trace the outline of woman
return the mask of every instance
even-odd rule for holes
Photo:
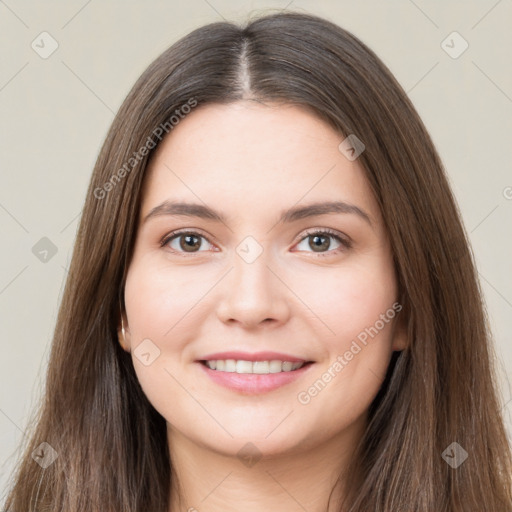
[[[296,13],[282,13],[254,19],[244,27],[219,22],[197,29],[164,52],[140,77],[118,112],[101,151],[90,184],[52,346],[45,399],[7,501],[6,510],[126,511],[243,510],[425,512],[512,511],[511,455],[504,429],[493,366],[494,357],[475,269],[462,223],[436,150],[406,94],[376,55],[351,34],[322,18]]]

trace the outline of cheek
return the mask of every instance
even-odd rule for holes
[[[198,412],[180,384],[183,366],[190,363],[189,342],[198,336],[195,330],[198,323],[197,316],[201,305],[197,303],[209,287],[193,268],[170,268],[148,258],[139,259],[129,270],[126,281],[125,294],[125,302],[131,337],[131,349],[134,368],[139,382],[150,403],[170,422],[178,421],[182,417],[195,416]],[[196,393],[193,382],[187,384],[187,389],[192,393]],[[143,352],[150,353],[148,365],[141,356]]]
[[[322,340],[327,356],[311,380],[310,385],[299,398],[300,404],[310,404],[313,415],[324,416],[322,411],[329,410],[333,427],[356,418],[366,410],[378,391],[384,379],[392,353],[392,326],[398,311],[396,300],[396,283],[393,269],[388,260],[375,260],[370,264],[348,265],[337,272],[329,274],[327,279],[317,281],[317,287],[309,289],[308,304],[328,328]]]
[[[396,283],[393,268],[389,260],[376,258],[366,261],[360,260],[352,265],[347,265],[336,272],[330,272],[316,280],[316,285],[302,281],[304,287],[299,293],[306,297],[308,305],[321,321],[322,341],[326,356],[314,377],[322,379],[317,388],[321,390],[324,383],[329,389],[318,402],[328,398],[342,401],[344,406],[353,405],[355,409],[360,409],[363,404],[368,405],[378,389],[385,376],[392,352],[392,331],[394,319],[398,313],[396,301]]]
[[[137,344],[137,338],[153,338],[167,349],[168,341],[173,340],[173,344],[190,334],[190,320],[197,315],[201,308],[201,299],[211,286],[206,275],[197,268],[181,266],[173,268],[169,265],[151,261],[148,257],[145,262],[141,260],[131,267],[127,276],[125,298],[130,330]]]
[[[390,330],[391,322],[387,322],[384,327],[380,319],[392,306],[396,299],[396,283],[393,269],[388,260],[376,257],[362,260],[341,267],[335,271],[331,269],[322,269],[313,276],[305,276],[297,282],[297,295],[304,298],[305,302],[318,320],[329,346],[329,351],[341,350],[362,332],[378,322],[378,328],[387,334]]]

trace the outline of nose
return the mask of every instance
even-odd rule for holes
[[[264,253],[255,261],[249,264],[236,254],[234,260],[234,267],[223,282],[217,309],[217,314],[220,320],[225,323],[237,323],[246,328],[252,329],[264,324],[275,325],[280,325],[286,322],[290,315],[291,293],[284,282],[283,277],[279,276],[277,272],[268,266],[268,262]]]

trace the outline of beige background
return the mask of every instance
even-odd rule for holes
[[[445,164],[471,238],[495,336],[507,430],[512,434],[512,393],[508,378],[512,373],[511,319],[512,315],[512,181],[511,162],[512,76],[510,64],[512,4],[511,0],[445,1],[295,1],[191,0],[187,2],[74,0],[65,2],[0,0],[0,154],[0,224],[2,243],[0,274],[0,334],[2,353],[0,361],[0,493],[4,491],[29,412],[37,402],[44,383],[52,332],[88,182],[99,148],[116,111],[138,76],[157,55],[179,38],[200,25],[219,20],[242,21],[251,12],[285,8],[319,14],[347,28],[369,45],[386,63],[408,93],[427,126]],[[45,236],[58,251],[42,262],[31,249]],[[455,36],[442,43],[455,30],[470,46],[456,59],[444,51],[459,52],[464,42]],[[52,37],[59,48],[45,59],[39,55],[51,50]]]

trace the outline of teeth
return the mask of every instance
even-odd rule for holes
[[[227,372],[236,372],[236,361],[231,359],[230,360],[226,360],[225,363],[224,371]]]
[[[235,373],[267,374],[271,373],[288,372],[301,368],[306,363],[300,362],[293,362],[276,360],[266,361],[251,361],[227,359],[229,360],[212,360],[206,361],[206,365],[211,369],[221,371]]]
[[[269,366],[269,372],[272,373],[277,373],[282,371],[282,362],[277,360],[273,360],[275,361],[270,361]]]
[[[269,369],[270,366],[269,362],[265,361],[256,361],[252,363],[252,367],[253,373],[260,374],[267,374],[271,371]],[[278,366],[281,367],[280,363]],[[277,360],[276,363],[278,363]]]
[[[283,362],[282,367],[282,371],[291,371],[293,366],[293,363],[289,362]]]
[[[253,370],[253,363],[249,361],[239,360],[236,363],[236,373],[253,373],[252,368]]]

